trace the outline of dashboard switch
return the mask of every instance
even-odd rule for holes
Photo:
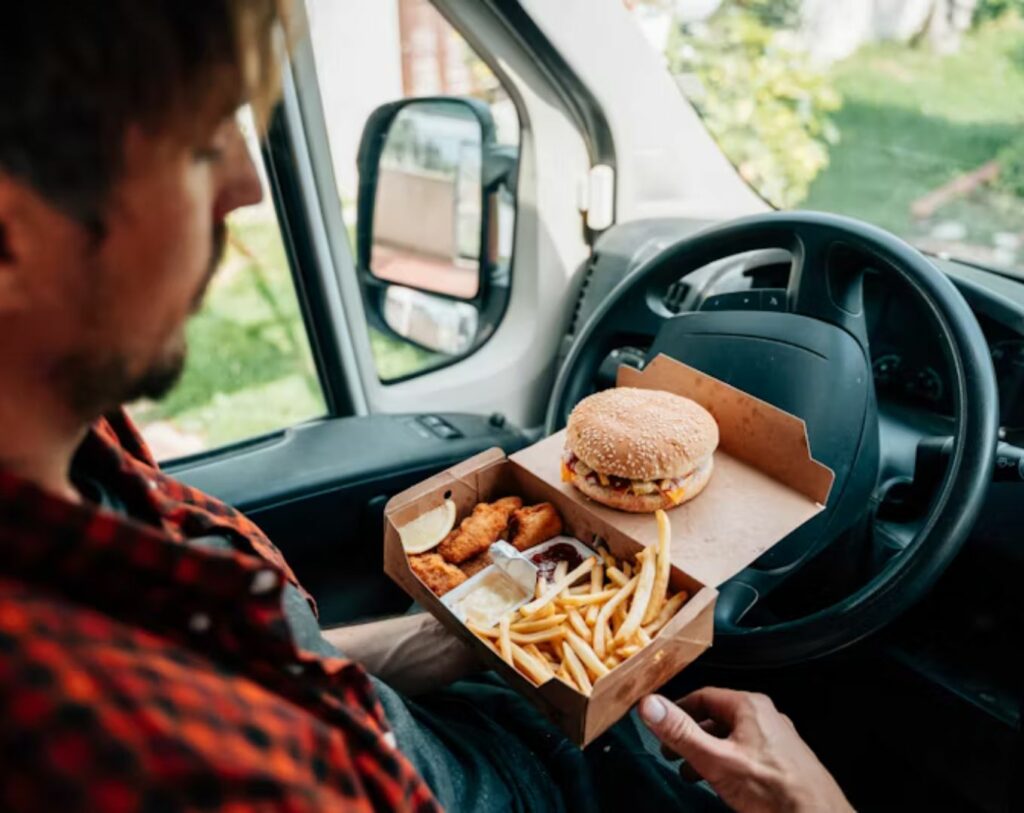
[[[920,441],[917,449],[914,480],[914,485],[927,491],[937,485],[945,471],[953,450],[953,438],[948,436],[928,438]],[[1006,483],[1011,482],[1024,483],[1024,449],[1004,442],[998,442],[992,481]]]
[[[701,305],[700,310],[705,311],[759,310],[761,305],[760,291],[756,290],[749,291],[731,292],[719,294],[706,298]]]
[[[787,293],[786,289],[778,288],[760,289],[761,303],[761,309],[769,311],[779,311],[783,312],[787,310]]]
[[[997,447],[994,477],[994,482],[1024,482],[1024,449],[1005,443],[999,443]]]
[[[443,439],[454,439],[463,437],[462,433],[446,421],[438,416],[434,415],[423,415],[416,419],[417,423],[426,428],[434,436]]]

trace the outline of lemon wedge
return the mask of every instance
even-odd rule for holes
[[[425,513],[398,529],[399,534],[404,550],[409,554],[419,554],[430,550],[437,546],[447,536],[454,526],[456,518],[456,508],[453,500],[446,500],[443,504]]]

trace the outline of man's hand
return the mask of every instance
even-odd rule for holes
[[[725,802],[741,813],[853,811],[839,786],[799,735],[790,719],[779,712],[767,696],[716,688],[708,688],[693,692],[675,705],[658,695],[647,696],[640,704],[640,716],[662,743],[666,756],[681,756],[687,761],[680,770],[686,778],[707,780]]]
[[[347,657],[362,664],[366,670],[400,692],[411,695],[418,694],[447,685],[481,668],[472,651],[427,613],[421,612],[366,623],[323,630],[324,637]]]

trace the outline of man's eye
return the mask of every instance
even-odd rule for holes
[[[216,163],[220,161],[223,157],[224,152],[222,148],[211,146],[196,149],[194,152],[194,159],[198,162]]]

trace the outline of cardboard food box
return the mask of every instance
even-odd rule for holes
[[[702,495],[667,512],[671,523],[671,591],[688,590],[691,598],[647,646],[596,681],[588,698],[555,678],[538,687],[482,643],[411,571],[397,529],[450,497],[456,503],[459,521],[470,513],[477,503],[508,495],[521,496],[525,504],[551,501],[563,517],[564,533],[592,546],[599,537],[619,559],[631,559],[639,549],[658,543],[655,515],[622,513],[593,502],[561,478],[564,430],[508,457],[499,449],[488,450],[393,497],[385,509],[384,565],[388,575],[476,652],[477,656],[538,707],[578,745],[585,746],[625,715],[643,695],[655,691],[712,645],[714,608],[719,586],[824,508],[835,475],[811,456],[804,421],[692,368],[659,354],[643,371],[620,367],[617,385],[669,391],[691,398],[707,408],[719,423],[720,437],[713,474]]]

